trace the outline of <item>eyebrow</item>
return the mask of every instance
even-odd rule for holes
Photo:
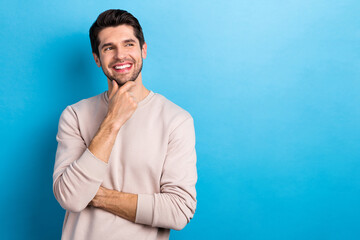
[[[137,42],[133,39],[128,39],[121,41],[124,43],[128,43],[133,42],[131,43],[135,43]],[[111,42],[107,43],[106,43],[100,48],[103,49],[105,47],[113,45],[113,43]]]
[[[133,39],[127,39],[123,41],[124,43],[135,42],[133,43],[137,42]]]
[[[105,47],[113,45],[113,43],[109,42],[111,43],[106,43],[100,48],[103,49]]]

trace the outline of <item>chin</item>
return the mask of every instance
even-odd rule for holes
[[[135,79],[124,80],[120,80],[114,79],[119,86],[121,86],[125,84],[126,82],[131,81],[135,81]]]

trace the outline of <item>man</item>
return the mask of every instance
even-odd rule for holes
[[[94,97],[83,100],[66,108],[60,118],[57,137],[58,145],[53,177],[53,189],[55,197],[66,212],[61,239],[169,239],[170,229],[181,229],[192,219],[196,206],[196,197],[195,184],[197,180],[195,142],[195,137],[192,117],[187,112],[160,95],[146,89],[142,82],[141,68],[147,53],[147,48],[139,21],[128,12],[121,10],[109,10],[100,14],[90,29],[90,40],[95,61],[107,77],[108,91]]]

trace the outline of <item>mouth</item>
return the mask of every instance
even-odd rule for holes
[[[131,70],[131,69],[133,65],[133,64],[128,62],[126,63],[121,63],[121,64],[119,63],[112,66],[112,67],[116,72],[121,73],[126,73]]]

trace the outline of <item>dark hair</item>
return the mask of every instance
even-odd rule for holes
[[[118,9],[111,9],[101,13],[91,27],[90,26],[89,34],[92,50],[92,52],[96,54],[99,58],[99,52],[98,47],[100,43],[99,38],[98,40],[98,35],[100,31],[107,27],[115,27],[121,25],[128,25],[133,27],[135,37],[139,40],[141,49],[145,41],[143,34],[142,29],[137,19],[133,15],[126,11]]]

